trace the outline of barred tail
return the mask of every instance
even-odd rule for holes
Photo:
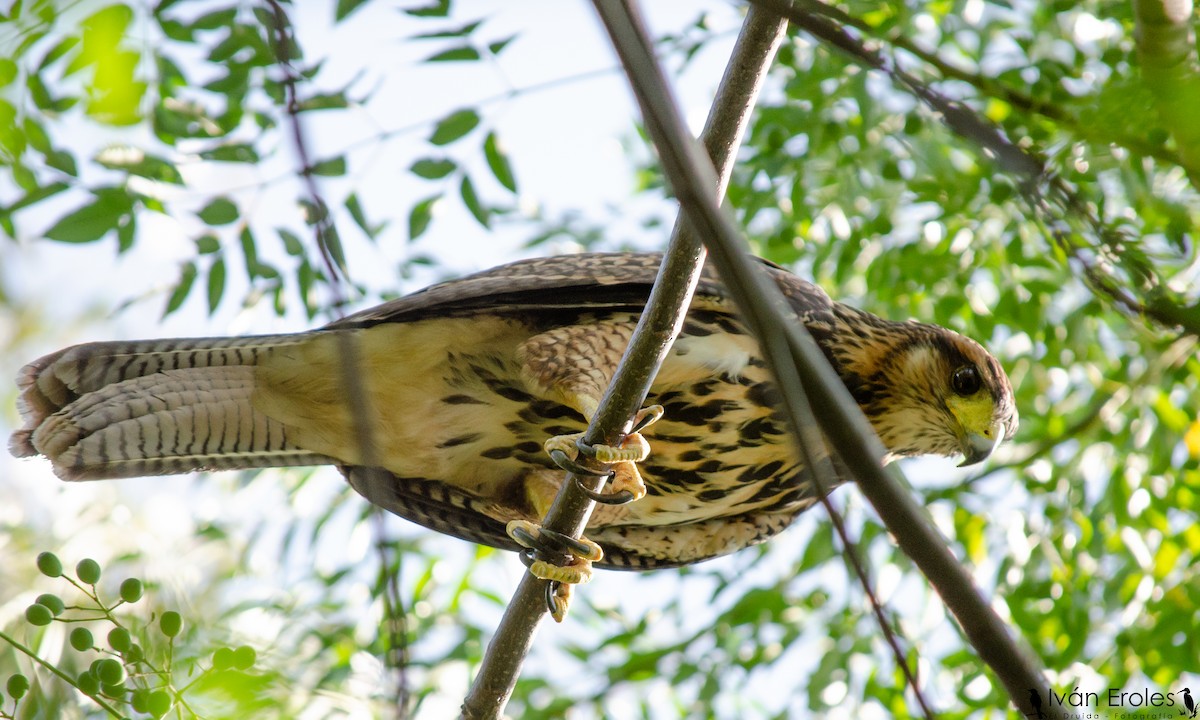
[[[256,362],[273,349],[303,341],[304,335],[95,343],[70,347],[25,365],[17,379],[21,391],[19,407],[25,426],[11,436],[10,451],[18,458],[43,454],[51,461],[56,474],[64,480],[86,480],[181,473],[204,469],[230,469],[331,463],[332,459],[306,451],[289,440],[286,426],[253,408]]]

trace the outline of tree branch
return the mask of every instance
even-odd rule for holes
[[[1187,306],[1179,293],[1170,289],[1151,265],[1135,253],[1125,251],[1135,240],[1119,230],[1107,226],[1087,200],[1069,183],[1046,167],[1042,158],[1008,139],[999,127],[963,104],[949,98],[899,67],[893,58],[866,45],[832,17],[820,0],[801,0],[797,7],[788,0],[750,0],[753,4],[766,7],[788,18],[793,24],[867,68],[880,71],[935,112],[952,132],[971,142],[987,158],[1017,179],[1020,193],[1050,237],[1079,268],[1082,278],[1096,294],[1107,297],[1114,305],[1170,329],[1178,329],[1200,337],[1200,302]],[[1114,270],[1118,266],[1130,277],[1120,277]],[[1096,262],[1093,255],[1103,255],[1106,262]]]
[[[1196,70],[1196,48],[1192,32],[1193,3],[1189,0],[1134,0],[1133,5],[1137,29],[1136,38],[1143,80],[1153,95],[1160,116],[1167,129],[1175,139],[1181,161],[1193,186],[1200,190],[1200,124],[1195,121],[1200,114],[1200,77]]]
[[[749,329],[757,337],[785,399],[785,406],[804,454],[811,456],[811,417],[818,417],[827,439],[904,550],[925,573],[982,657],[1006,686],[1014,704],[1024,712],[1033,710],[1027,699],[1028,688],[1043,686],[1044,674],[1032,659],[1020,650],[1011,635],[915,502],[880,463],[885,451],[867,420],[805,329],[788,314],[781,294],[754,266],[730,217],[705,192],[713,183],[713,173],[688,135],[651,51],[633,3],[594,0],[626,65],[652,139],[658,148],[662,164],[689,224],[703,237],[723,279]]]
[[[608,389],[586,433],[585,443],[618,443],[633,414],[641,407],[651,384],[681,326],[703,264],[704,248],[682,219],[676,222],[668,250],[644,313]],[[709,198],[724,196],[736,152],[763,80],[783,34],[785,23],[772,13],[754,9],[748,14],[702,135],[713,163],[722,170],[719,175],[710,177],[702,192]],[[526,573],[509,604],[462,708],[462,717],[471,720],[499,718],[512,693],[537,628],[545,616],[545,582]],[[544,527],[579,537],[595,504],[575,489],[573,477],[568,476],[543,522]],[[597,483],[593,478],[583,478],[584,482]]]

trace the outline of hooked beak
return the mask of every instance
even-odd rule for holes
[[[990,428],[989,435],[977,433],[968,433],[962,440],[962,451],[964,455],[964,460],[958,467],[965,467],[977,464],[987,459],[1005,438],[1005,430],[1003,424],[997,423]]]

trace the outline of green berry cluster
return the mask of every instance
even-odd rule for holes
[[[66,574],[59,558],[49,551],[37,556],[37,569],[48,578],[61,578],[81,592],[85,599],[82,604],[68,606],[58,594],[46,593],[38,596],[25,612],[26,621],[34,627],[44,627],[53,622],[108,624],[104,648],[98,645],[92,630],[81,625],[72,629],[68,635],[69,645],[80,654],[98,654],[86,670],[74,676],[38,658],[29,648],[0,632],[0,638],[89,697],[113,717],[131,717],[117,708],[124,707],[143,717],[162,718],[177,706],[188,707],[186,695],[171,682],[176,637],[183,631],[183,617],[176,611],[166,611],[157,617],[157,632],[150,622],[137,629],[113,614],[118,607],[135,604],[144,596],[144,585],[139,578],[128,578],[120,583],[117,600],[105,603],[97,589],[102,573],[101,565],[93,559],[83,559],[76,565],[74,577]],[[249,645],[235,648],[219,647],[213,654],[208,668],[198,661],[190,665],[202,668],[202,674],[250,670],[257,660],[256,652]],[[20,702],[30,690],[30,679],[21,673],[9,676],[5,689],[12,702],[11,710],[6,710],[4,696],[0,693],[0,718],[15,719]],[[134,637],[165,647],[161,660],[152,660]],[[193,675],[189,680],[190,686],[198,679]]]

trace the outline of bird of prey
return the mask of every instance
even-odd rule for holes
[[[528,544],[564,477],[542,446],[574,447],[560,438],[581,431],[596,408],[648,298],[661,255],[615,253],[570,255],[517,262],[425,289],[306,333],[272,336],[92,343],[64,349],[28,364],[18,378],[23,426],[12,438],[10,449],[17,456],[45,455],[64,480],[88,480],[235,468],[335,464],[364,497],[405,518],[460,538],[511,550]],[[645,432],[651,448],[635,433],[600,458],[617,464],[615,491],[636,502],[598,506],[575,553],[604,567],[643,569],[684,565],[735,551],[779,533],[818,496],[794,448],[768,371],[717,276],[706,270],[679,336],[653,384],[641,424],[663,417]],[[912,322],[891,322],[833,301],[819,288],[765,261],[763,267],[786,296],[893,456],[964,454],[966,464],[981,461],[1018,427],[1012,388],[998,361],[977,343],[942,327]],[[364,403],[351,402],[350,373],[356,373]],[[365,448],[377,470],[363,468]]]

